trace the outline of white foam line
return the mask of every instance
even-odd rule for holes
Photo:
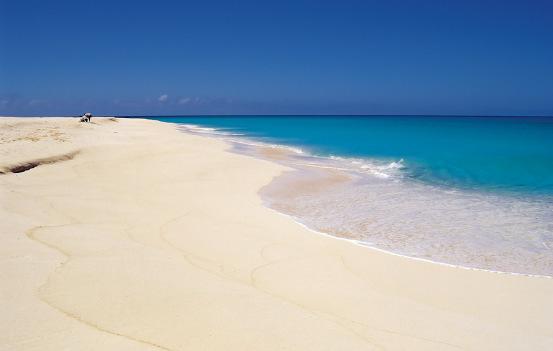
[[[542,278],[553,279],[553,276],[525,273],[510,272],[504,271],[499,271],[453,264],[412,256],[401,254],[391,251],[373,246],[365,242],[357,240],[344,238],[336,236],[323,232],[314,229],[309,227],[294,216],[275,210],[264,203],[264,206],[268,209],[280,215],[285,216],[309,231],[318,235],[321,235],[328,238],[336,240],[345,241],[355,245],[360,246],[366,249],[373,250],[390,255],[401,257],[406,259],[425,262],[427,263],[445,266],[453,268],[477,271],[507,275],[522,276],[534,278]]]
[[[255,140],[245,137],[244,134],[228,132],[223,128],[204,127],[193,124],[176,124],[179,130],[196,135],[210,135],[216,137],[226,138],[225,142],[256,147],[265,147],[275,149],[279,149],[294,153],[298,155],[306,155],[312,158],[325,160],[328,159],[344,162],[349,162],[355,165],[360,165],[360,169],[353,169],[334,166],[330,166],[316,165],[311,163],[299,164],[312,167],[316,167],[324,169],[333,169],[348,172],[362,173],[383,179],[387,179],[392,178],[392,175],[383,172],[383,170],[396,169],[402,168],[403,159],[386,164],[378,165],[366,160],[354,158],[348,158],[332,155],[327,157],[314,155],[304,152],[301,148],[280,144],[273,144]],[[241,137],[239,138],[231,138],[233,137]]]
[[[319,165],[310,163],[299,163],[295,162],[297,163],[291,163],[292,165],[299,166],[311,167],[316,168],[327,169],[338,170],[347,172],[348,171],[353,171],[350,169],[342,168],[338,167],[330,166]]]
[[[372,246],[367,243],[358,240],[343,238],[319,231],[309,227],[294,216],[275,210],[262,201],[265,208],[276,213],[276,214],[287,217],[305,229],[315,234],[320,235],[335,240],[345,241],[351,244],[362,247],[369,250],[374,250],[386,254],[404,258],[409,260],[420,261],[427,263],[444,266],[452,268],[483,272],[506,275],[530,277],[531,278],[540,278],[553,279],[553,276],[535,274],[511,272],[493,270],[453,264],[412,256],[402,254]],[[210,137],[215,137],[215,135],[205,133],[201,136]],[[194,134],[191,131],[178,128],[179,130]],[[232,142],[233,141],[224,140],[230,147]],[[178,127],[183,125],[182,124],[172,123]],[[249,157],[256,158],[250,155],[245,155]],[[254,146],[264,146],[262,145],[251,145]],[[258,193],[260,197],[262,196]]]
[[[288,146],[287,145],[273,144],[265,143],[261,142],[253,141],[245,137],[241,139],[233,139],[227,140],[230,142],[245,145],[257,147],[267,147],[277,149],[284,149],[288,151],[290,151],[297,154],[304,154],[304,151],[302,149]]]

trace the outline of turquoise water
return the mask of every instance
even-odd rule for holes
[[[261,194],[267,206],[291,216],[313,229],[340,237],[356,240],[363,244],[403,255],[462,266],[507,272],[553,276],[553,118],[409,117],[297,116],[275,117],[250,117],[191,117],[155,118],[160,120],[179,124],[183,132],[221,138],[230,143],[234,152],[269,159],[296,170],[282,174],[262,190]],[[350,180],[316,192],[304,193],[294,186],[336,173],[347,174]],[[277,150],[279,157],[272,159],[266,148]]]
[[[403,172],[406,176],[430,183],[463,188],[472,188],[530,194],[553,194],[553,118],[517,117],[453,117],[351,116],[245,116],[228,117],[174,117],[157,119],[170,122],[192,124],[221,129],[272,143],[296,146],[317,155],[365,158],[387,161],[402,161]]]

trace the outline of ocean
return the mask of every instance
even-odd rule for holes
[[[521,117],[373,116],[221,116],[191,117],[153,117],[158,120],[179,124],[186,132],[222,138],[234,145],[234,151],[282,163],[296,170],[283,175],[261,192],[268,206],[287,214],[315,230],[357,241],[362,244],[404,255],[444,263],[504,272],[553,276],[553,118]],[[315,183],[324,181],[328,186],[305,190],[310,178]],[[279,149],[279,157],[262,151]]]

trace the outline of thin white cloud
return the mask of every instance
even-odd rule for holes
[[[168,95],[166,94],[161,94],[163,95],[159,96],[158,100],[159,102],[163,102],[167,101],[168,97]]]
[[[178,104],[182,105],[187,104],[191,101],[191,98],[189,97],[183,97],[185,98],[181,98],[178,100]]]

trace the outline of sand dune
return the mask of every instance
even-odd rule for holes
[[[60,118],[1,118],[0,125],[0,211],[0,279],[1,283],[0,350],[497,350],[553,350],[553,279],[503,274],[450,267],[396,256],[311,232],[288,218],[262,206],[257,191],[285,169],[270,162],[225,152],[228,146],[218,140],[180,133],[173,125],[149,120],[95,118],[91,124]],[[17,174],[13,167],[35,165]]]

